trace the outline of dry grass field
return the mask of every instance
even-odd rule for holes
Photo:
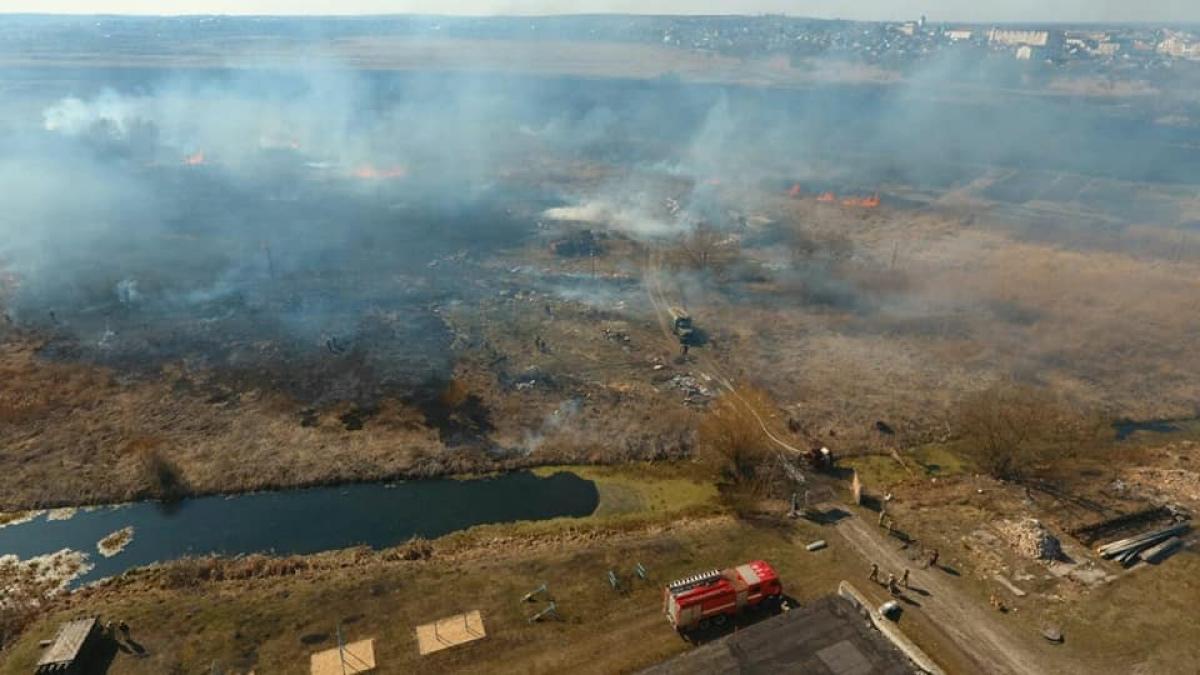
[[[788,209],[784,226],[807,231],[836,230],[846,237],[855,254],[845,262],[801,261],[769,282],[752,284],[745,293],[691,290],[696,315],[719,336],[715,346],[731,367],[767,387],[809,435],[856,447],[881,442],[872,425],[880,419],[912,441],[949,436],[948,416],[956,401],[997,381],[1013,379],[1053,390],[1095,413],[1113,419],[1169,419],[1195,416],[1200,357],[1189,345],[1200,326],[1200,257],[1168,257],[1032,241],[985,221],[967,228],[947,214],[885,209],[865,215],[820,205],[805,204]],[[761,261],[789,260],[790,253],[786,244],[742,251]]]
[[[780,455],[827,445],[842,464],[811,481],[844,500],[852,468],[897,522],[888,555],[909,556],[936,546],[953,573],[944,582],[1055,672],[1185,672],[1199,662],[1195,541],[1164,564],[1128,570],[1093,558],[1068,530],[1161,503],[1200,509],[1196,454],[1200,420],[1200,200],[1190,186],[1146,185],[1061,172],[965,167],[980,178],[943,189],[880,183],[881,200],[822,201],[801,189],[788,197],[783,158],[744,181],[694,176],[645,149],[544,149],[537,130],[522,128],[521,152],[493,177],[515,203],[480,217],[519,221],[520,234],[488,248],[421,254],[394,275],[388,246],[370,244],[364,258],[385,260],[383,295],[418,294],[420,299],[392,313],[386,326],[418,327],[374,344],[354,326],[371,311],[343,301],[357,283],[354,257],[338,263],[345,285],[296,273],[300,286],[346,306],[335,323],[357,354],[322,332],[288,353],[285,336],[243,337],[235,358],[212,358],[148,317],[125,361],[70,343],[71,322],[40,306],[15,322],[5,304],[20,280],[0,269],[0,525],[31,509],[409,477],[459,476],[532,467],[548,473],[563,465],[598,484],[600,507],[590,518],[486,526],[380,551],[353,549],[309,556],[182,560],[146,568],[52,599],[0,628],[33,622],[0,657],[0,673],[27,673],[58,622],[85,612],[128,621],[145,655],[119,651],[110,672],[157,675],[208,671],[304,672],[310,653],[332,648],[339,625],[349,640],[373,638],[382,672],[630,672],[688,649],[659,613],[662,583],[688,573],[762,557],[775,564],[800,603],[831,593],[842,579],[864,580],[870,563],[836,525],[783,517],[795,485],[782,479]],[[450,71],[640,79],[796,88],[831,82],[885,85],[897,76],[878,68],[737,59],[658,46],[361,38],[329,41],[317,56],[359,70]],[[248,67],[294,59],[298,43],[252,38],[192,45],[175,53],[0,55],[0,66]],[[1041,424],[1062,426],[1012,451],[1004,471],[991,470],[969,425],[1001,420],[1004,398],[995,391],[1047,403]],[[1102,583],[1083,581],[1017,555],[995,534],[995,523],[1034,516],[1058,533]],[[917,600],[906,608],[904,628],[950,672],[979,672],[969,645],[958,644]],[[478,609],[489,637],[422,658],[413,631],[418,624]],[[423,351],[417,340],[434,333],[439,359],[410,380],[370,378]],[[533,625],[521,596],[546,581],[560,619]],[[667,306],[686,309],[698,335],[686,351],[672,331]],[[1113,439],[1122,421],[1159,421],[1171,429]],[[556,247],[585,232],[597,249],[566,254]],[[369,202],[391,223],[390,194],[378,186]],[[1038,635],[1047,624],[1062,627],[1067,643],[1052,647]],[[1137,100],[1146,90],[1121,84],[1103,95]],[[1096,84],[1061,82],[1058,94],[1095,93]],[[1062,199],[1043,194],[1041,184],[1077,186]],[[871,509],[847,506],[855,518],[875,526]],[[996,194],[1036,184],[1028,200]],[[609,588],[607,571],[620,573],[625,592]],[[637,561],[650,569],[649,581],[633,578]],[[803,547],[826,538],[830,548],[812,554]],[[992,617],[989,603],[1000,596],[1007,610]],[[1012,595],[997,574],[1029,590]]]

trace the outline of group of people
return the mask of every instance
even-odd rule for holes
[[[116,621],[112,620],[108,620],[104,626],[105,630],[110,636],[117,637],[118,633],[124,636],[126,640],[131,639],[130,628],[127,622],[123,620]]]
[[[885,586],[892,595],[901,595],[901,588],[906,589],[910,589],[910,570],[905,568],[899,580],[894,573],[889,573],[886,582],[881,579],[880,574],[880,570],[878,564],[873,563],[871,569],[868,579]],[[933,567],[937,567],[939,556],[937,549],[932,549],[923,567],[925,569]]]
[[[894,573],[889,573],[886,582],[881,581],[878,564],[873,563],[871,569],[869,580],[885,586],[893,596],[901,595],[901,586],[905,589],[911,588],[909,587],[910,570],[905,569],[899,581]]]

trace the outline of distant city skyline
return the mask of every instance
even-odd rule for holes
[[[980,0],[738,0],[498,0],[344,0],[335,3],[328,0],[5,0],[0,7],[0,13],[132,14],[331,15],[380,14],[529,15],[603,13],[660,14],[748,14],[779,13],[804,17],[891,21],[917,18],[924,13],[933,22],[1064,22],[1068,23],[1119,22],[1200,23],[1200,2],[1193,0]]]

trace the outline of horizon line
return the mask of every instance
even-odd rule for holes
[[[659,13],[613,12],[483,14],[445,14],[413,12],[290,14],[226,13],[158,13],[144,12],[122,13],[6,11],[0,8],[0,17],[44,17],[177,19],[216,18],[241,19],[286,19],[305,20],[395,18],[404,17],[442,19],[502,19],[519,18],[534,19],[612,17],[675,18],[765,18],[769,17],[828,22],[863,23],[906,23],[917,19],[857,19],[837,17],[824,17],[776,12],[749,13]],[[1027,25],[1048,26],[1052,25],[1129,26],[1200,25],[1200,20],[1153,21],[1149,20],[1128,21],[1112,20],[1013,20],[991,21],[946,19],[926,21],[930,24],[987,25]]]

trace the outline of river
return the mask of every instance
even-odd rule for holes
[[[398,544],[416,535],[431,538],[482,524],[567,517],[583,517],[595,512],[599,498],[595,484],[566,471],[542,478],[525,471],[488,478],[464,480],[427,480],[380,484],[365,484],[189,499],[172,503],[146,502],[82,510],[66,520],[50,520],[47,513],[23,523],[0,528],[0,555],[14,554],[23,560],[67,548],[87,553],[93,568],[74,582],[79,584],[117,575],[130,568],[183,557],[210,554],[234,555],[247,553],[306,554],[363,545],[378,549]],[[127,526],[134,529],[133,539],[123,551],[108,559],[97,552],[97,541]]]

